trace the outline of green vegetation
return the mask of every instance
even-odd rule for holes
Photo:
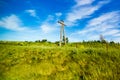
[[[70,43],[62,47],[60,47],[56,44],[54,43],[48,42],[45,40],[41,41],[43,42],[38,41],[34,42],[9,42],[1,41],[0,44],[0,80],[120,80],[120,44],[114,43],[115,42],[107,43],[102,43],[99,41],[88,42]]]

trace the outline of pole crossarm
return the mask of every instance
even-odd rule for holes
[[[61,20],[62,21],[59,21],[57,22],[64,26],[67,26],[63,23],[65,22]]]

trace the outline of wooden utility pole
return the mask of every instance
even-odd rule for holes
[[[57,22],[61,24],[60,31],[60,42],[59,44],[61,47],[62,43],[66,44],[66,40],[65,33],[64,26],[67,26],[65,25],[63,20],[61,20]]]

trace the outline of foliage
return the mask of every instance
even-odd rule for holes
[[[66,37],[66,43],[70,42],[69,41],[68,37]]]
[[[70,43],[62,47],[57,46],[55,43],[46,43],[26,42],[7,42],[1,41],[0,44],[0,80],[120,80],[120,44],[112,43],[108,43],[108,51],[106,51],[106,44],[95,41],[91,42],[93,41],[86,42]]]
[[[40,42],[47,42],[47,39],[44,39]]]

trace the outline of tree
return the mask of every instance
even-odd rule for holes
[[[58,45],[59,45],[59,41],[56,41],[55,44]]]
[[[63,43],[65,43],[65,36],[63,36]]]
[[[112,41],[111,40],[110,44],[114,44],[116,42]]]
[[[97,40],[98,43],[100,43],[100,40]]]
[[[47,39],[44,39],[40,42],[47,42]]]
[[[63,43],[68,43],[69,42],[68,37],[63,36]]]
[[[40,42],[40,40],[36,40],[35,42]]]
[[[68,37],[66,37],[66,43],[70,42],[69,41]]]

